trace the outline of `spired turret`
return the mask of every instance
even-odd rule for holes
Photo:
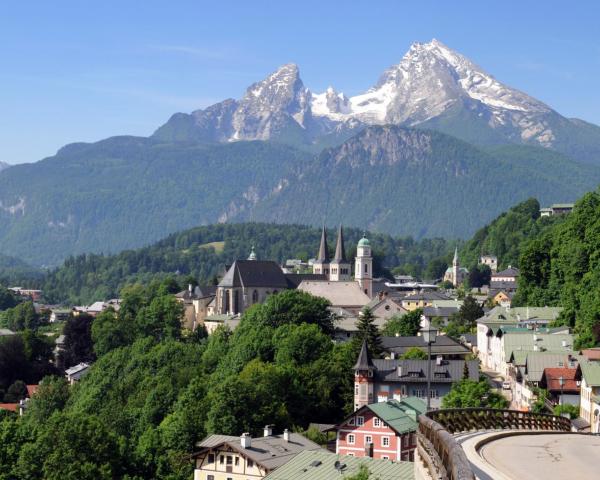
[[[313,274],[324,274],[329,276],[330,268],[330,263],[329,250],[327,240],[327,235],[325,226],[323,226],[319,250],[315,261],[313,265]]]
[[[338,230],[338,234],[335,255],[330,264],[330,271],[329,280],[334,281],[347,281],[351,280],[351,263],[346,259],[343,231],[341,224]]]
[[[355,279],[359,284],[364,293],[371,297],[372,297],[372,268],[373,262],[371,248],[369,241],[364,234],[363,237],[358,243],[357,248],[357,254],[355,262]]]

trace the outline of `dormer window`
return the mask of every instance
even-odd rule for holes
[[[417,378],[420,377],[420,372],[419,372],[411,371],[413,372],[409,372],[409,377],[413,378]]]

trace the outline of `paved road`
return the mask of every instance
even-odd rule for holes
[[[520,435],[500,439],[483,446],[479,452],[482,458],[501,472],[508,478],[516,480],[588,480],[600,478],[600,437],[594,436],[571,434],[545,434],[541,435]]]

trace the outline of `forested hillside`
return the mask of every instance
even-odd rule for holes
[[[549,217],[540,217],[540,203],[535,199],[531,198],[516,205],[503,213],[489,224],[477,231],[463,246],[460,251],[461,265],[472,267],[478,263],[481,255],[492,254],[498,256],[499,268],[503,269],[511,265],[515,267],[519,267],[519,258],[526,243],[530,240],[554,225],[562,222],[566,218],[561,216]]]
[[[54,156],[33,164],[17,165],[0,172],[0,252],[22,259],[35,267],[60,265],[67,256],[88,253],[115,253],[124,249],[142,247],[181,229],[221,222],[257,221],[332,226],[342,223],[375,231],[417,238],[465,238],[513,204],[535,195],[543,204],[572,201],[600,183],[600,167],[580,164],[560,154],[538,147],[514,146],[483,149],[439,132],[393,126],[371,126],[336,146],[316,154],[270,141],[234,142],[212,145],[196,141],[163,143],[156,138],[115,137],[91,144],[74,144],[64,147]]]
[[[27,480],[34,478],[91,480],[128,479],[190,480],[193,467],[189,458],[197,443],[210,433],[237,435],[247,431],[256,436],[265,424],[272,424],[277,433],[285,428],[305,429],[310,422],[337,422],[352,410],[352,367],[358,353],[353,343],[333,343],[331,335],[333,319],[325,301],[296,290],[283,292],[248,310],[234,333],[220,328],[207,340],[199,334],[182,338],[180,330],[181,305],[173,298],[167,284],[128,287],[118,317],[110,310],[89,321],[87,332],[78,332],[77,342],[88,342],[97,358],[89,374],[73,387],[69,387],[63,377],[47,377],[34,397],[29,401],[26,415],[21,417],[3,410],[0,414],[0,479]],[[0,363],[10,356],[2,351]]]
[[[42,288],[47,299],[52,302],[85,303],[117,296],[123,285],[135,282],[148,283],[151,279],[172,276],[182,279],[190,276],[202,284],[212,283],[218,275],[222,274],[225,266],[237,259],[246,259],[253,246],[259,259],[272,260],[282,262],[290,258],[299,258],[305,261],[315,256],[319,247],[320,230],[309,226],[249,223],[245,224],[222,224],[200,227],[174,234],[151,246],[107,256],[91,254],[68,258],[62,266],[48,273],[43,281],[30,283]],[[368,233],[375,256],[374,266],[376,275],[390,276],[390,269],[400,267],[400,271],[420,275],[432,258],[449,257],[454,244],[441,239],[425,239],[417,241],[409,237],[394,237],[386,234]],[[354,228],[344,228],[348,258],[354,257],[358,240],[362,237],[364,231]],[[327,232],[332,253],[335,246],[336,232],[333,228]]]
[[[521,271],[517,301],[524,305],[559,305],[565,308],[559,322],[573,327],[578,337],[578,346],[591,346],[600,343],[600,192],[596,191],[585,195],[576,205],[575,209],[560,222],[534,236],[524,249],[520,257],[519,264]]]

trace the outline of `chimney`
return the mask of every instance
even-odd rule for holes
[[[436,364],[437,366],[441,366],[443,362],[443,356],[439,355],[436,358]]]
[[[272,430],[272,425],[267,425],[264,427],[263,436],[266,437],[272,436],[273,431]]]
[[[242,448],[247,449],[251,447],[251,438],[250,434],[246,432],[242,434],[240,439]]]
[[[391,359],[395,359],[395,352],[392,351],[390,355],[391,355]]]
[[[283,433],[283,438],[285,442],[289,442],[290,440],[289,430],[286,428]]]
[[[561,345],[562,343],[562,347],[566,347],[567,346],[567,342],[566,340],[562,340]]]
[[[190,294],[193,292],[193,286],[190,282],[190,284],[188,284],[188,290]]]
[[[398,377],[402,377],[402,367],[403,366],[399,365],[397,367],[397,373]]]

